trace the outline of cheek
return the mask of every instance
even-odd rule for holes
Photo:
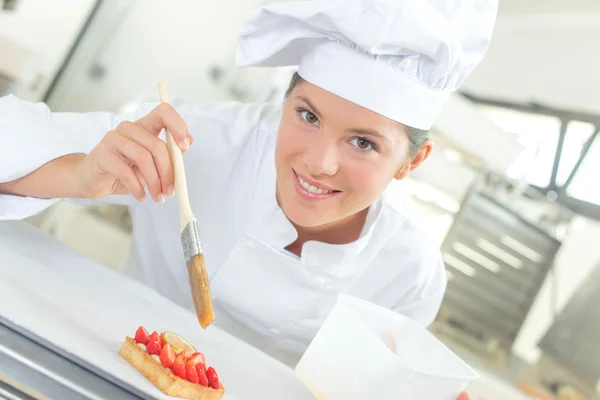
[[[305,133],[293,123],[282,123],[278,133],[276,149],[276,159],[278,164],[289,163],[293,162],[293,159],[300,157],[303,153],[307,143],[304,139]]]
[[[377,161],[373,160],[360,160],[346,164],[345,173],[354,197],[364,199],[367,201],[371,201],[377,198],[386,187],[392,179],[396,172],[388,162]]]

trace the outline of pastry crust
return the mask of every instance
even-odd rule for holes
[[[141,348],[132,338],[127,337],[119,349],[119,355],[127,361],[164,393],[170,396],[193,400],[221,400],[224,394],[224,389],[221,384],[219,389],[214,389],[211,387],[205,387],[199,384],[194,384],[175,375],[167,368]]]

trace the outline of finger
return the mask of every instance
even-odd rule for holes
[[[123,136],[117,136],[111,141],[110,145],[114,147],[111,150],[126,158],[129,162],[133,163],[140,172],[154,200],[160,203],[164,203],[165,199],[161,186],[160,178],[152,154],[145,148],[138,143]],[[140,180],[140,184],[143,186]]]
[[[171,134],[182,151],[186,151],[191,144],[188,137],[188,128],[183,119],[172,106],[166,103],[162,103],[148,114],[136,122],[136,123],[157,136],[158,136],[163,129],[167,129]]]
[[[144,178],[142,173],[137,166],[133,165],[132,167],[135,174],[137,178],[144,188],[147,188],[148,186]]]
[[[103,162],[102,169],[116,178],[120,183],[123,186],[139,201],[144,201],[146,197],[144,189],[130,166],[116,154],[108,151],[103,157]]]
[[[469,400],[470,398],[467,392],[464,392],[460,394],[457,400]]]
[[[139,144],[149,151],[153,157],[154,163],[160,179],[160,193],[172,195],[170,188],[174,185],[174,174],[171,159],[165,142],[143,127],[134,123],[124,122],[117,129],[119,134]]]

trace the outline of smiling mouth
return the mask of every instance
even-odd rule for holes
[[[340,191],[338,190],[326,189],[310,183],[301,178],[296,172],[295,174],[297,179],[300,185],[301,186],[307,191],[311,193],[318,194],[322,194],[326,195],[327,194],[340,193]]]

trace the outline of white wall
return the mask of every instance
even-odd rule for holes
[[[21,84],[15,88],[14,93],[27,100],[36,100],[43,94],[65,56],[91,9],[94,4],[94,0],[55,0],[51,1],[43,0],[28,0],[19,2],[15,11],[8,11],[0,12],[0,38],[13,42],[15,46],[29,50],[32,56],[30,65],[21,71]],[[30,86],[39,75],[40,79],[37,85],[37,89],[33,90]],[[11,55],[0,53],[0,63]]]
[[[464,88],[484,96],[522,103],[533,101],[556,107],[577,111],[585,110],[600,114],[600,80],[597,75],[600,65],[600,58],[596,49],[600,38],[600,5],[596,2],[594,12],[583,12],[581,8],[575,8],[575,13],[569,14],[569,5],[563,1],[560,6],[564,11],[560,13],[551,12],[544,15],[530,13],[526,15],[505,15],[498,19],[489,51],[480,65],[466,82]],[[515,8],[530,2],[519,1]]]
[[[104,27],[97,27],[95,35],[102,36],[102,43],[87,60],[78,66],[72,81],[67,83],[68,89],[55,100],[55,108],[73,111],[108,110],[117,111],[127,104],[157,99],[157,82],[162,79],[166,82],[172,97],[183,97],[187,101],[200,101],[226,99],[233,97],[224,88],[211,82],[208,69],[214,64],[221,66],[227,73],[231,73],[234,66],[234,53],[237,32],[242,22],[262,1],[258,0],[223,0],[216,2],[192,0],[180,0],[167,2],[162,0],[145,0],[133,3],[119,12],[119,16],[108,16],[105,23],[109,24],[110,32]],[[103,79],[95,81],[91,79],[88,71],[92,65],[102,66],[106,73]]]

